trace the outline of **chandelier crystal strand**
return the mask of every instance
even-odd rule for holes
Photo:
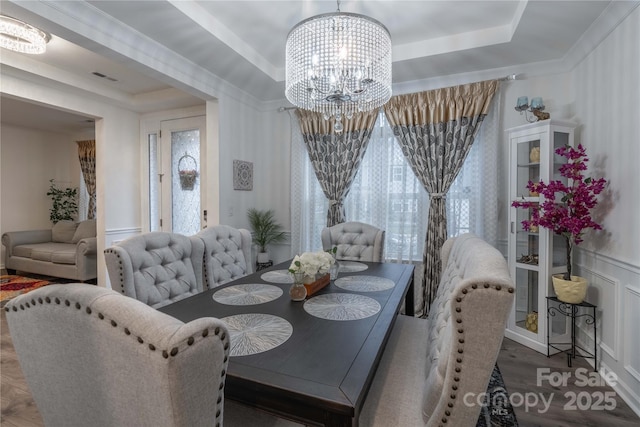
[[[385,104],[391,98],[391,40],[388,30],[379,22],[363,15],[348,13],[337,12],[314,16],[301,22],[290,31],[286,45],[286,97],[293,104],[300,108],[321,113],[325,119],[335,118],[334,130],[338,133],[342,131],[342,119],[349,119],[357,112],[373,110]]]
[[[0,47],[22,53],[33,54],[39,54],[44,53],[46,49],[46,45],[49,40],[48,34],[28,24],[16,19],[4,15],[0,15]]]

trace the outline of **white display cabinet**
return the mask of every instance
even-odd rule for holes
[[[538,203],[542,200],[537,194],[531,194],[527,188],[528,181],[548,183],[552,180],[566,180],[559,174],[559,168],[567,159],[554,153],[556,149],[566,145],[574,146],[574,124],[555,120],[545,120],[512,128],[506,130],[509,144],[509,210],[508,261],[511,275],[516,287],[515,299],[505,335],[504,336],[547,355],[547,296],[554,296],[551,279],[552,274],[563,273],[566,269],[566,244],[564,238],[555,234],[551,230],[541,227],[537,230],[525,231],[521,222],[530,217],[530,210],[512,207],[511,203],[516,200],[523,200]],[[562,339],[570,333],[566,319],[561,316],[550,316],[550,334],[552,340]]]

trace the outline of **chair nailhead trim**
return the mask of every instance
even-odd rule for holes
[[[215,327],[215,335],[219,337],[224,344],[224,363],[227,363],[229,359],[228,354],[229,344],[226,333],[221,331],[221,327]],[[173,347],[170,351],[162,350],[162,356],[166,359],[170,356],[176,356],[179,352],[179,347]],[[32,299],[30,304],[28,301],[19,305],[20,309],[24,311],[26,304],[26,308],[37,307],[36,300]],[[5,312],[18,311],[17,305],[9,305],[4,307]],[[195,342],[195,338],[192,336],[186,340],[187,345],[192,346]],[[209,336],[209,329],[202,330],[202,338]],[[156,346],[149,342],[148,347],[150,351],[156,351]],[[109,322],[113,327],[117,327],[118,323],[114,320],[110,318]],[[127,335],[131,335],[130,328],[124,327],[123,332]],[[92,315],[92,309],[86,306],[85,311],[88,315]],[[73,306],[79,310],[83,307],[77,301]],[[140,344],[144,344],[144,339],[137,335],[137,340]],[[101,313],[97,313],[100,320],[105,320],[105,316]],[[71,308],[71,301],[65,300],[65,305]],[[45,297],[44,301],[51,303],[51,297]],[[222,370],[221,375],[223,379],[226,375],[226,370]],[[61,304],[61,300],[56,297],[55,300],[56,304]],[[44,304],[42,298],[38,298],[39,304]],[[224,386],[224,380],[220,385],[220,391]],[[221,396],[217,402],[221,404]],[[218,418],[221,411],[218,411]]]
[[[458,357],[456,360],[456,365],[454,369],[457,374],[461,373],[462,369],[461,365],[463,361],[463,357]],[[447,404],[448,408],[454,408],[457,395],[454,393],[450,393],[450,400]],[[442,419],[442,423],[446,424],[451,413],[451,411],[445,409],[445,415]],[[470,289],[466,288],[461,290],[462,296],[467,295]],[[510,293],[514,293],[514,288],[510,286],[505,289]],[[497,291],[501,291],[503,286],[497,285],[493,288]],[[455,309],[456,313],[461,313],[462,309],[458,305]],[[456,321],[459,325],[463,323],[462,317],[456,319]],[[453,379],[455,383],[459,382],[461,377],[455,376]],[[457,333],[464,334],[464,328],[460,327]],[[456,297],[456,302],[461,303],[463,297]],[[454,391],[458,389],[457,384],[453,384],[451,387]],[[459,338],[458,340],[459,344],[464,344],[464,338]],[[458,353],[463,354],[464,350],[463,348],[458,348]],[[472,284],[471,289],[477,289],[477,284]],[[485,283],[483,288],[488,288],[492,285]]]

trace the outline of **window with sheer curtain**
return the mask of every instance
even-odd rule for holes
[[[419,183],[405,159],[381,110],[360,168],[344,204],[348,221],[361,221],[386,230],[385,257],[388,262],[421,262],[427,227],[429,197],[423,186]],[[447,196],[448,233],[450,237],[467,232],[474,232],[495,246],[497,235],[497,171],[498,167],[497,150],[498,139],[496,111],[498,102],[495,102],[485,120],[461,171]],[[321,249],[320,231],[325,227],[328,203],[318,183],[308,157],[295,115],[291,113],[292,123],[292,195],[292,254]]]

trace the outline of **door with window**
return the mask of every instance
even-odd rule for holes
[[[205,192],[204,183],[206,182],[201,160],[204,156],[205,150],[201,150],[206,141],[205,126],[205,116],[162,121],[159,135],[150,135],[149,139],[150,227],[151,231],[166,231],[189,235],[195,234],[205,227],[206,219],[201,207],[202,196]]]

